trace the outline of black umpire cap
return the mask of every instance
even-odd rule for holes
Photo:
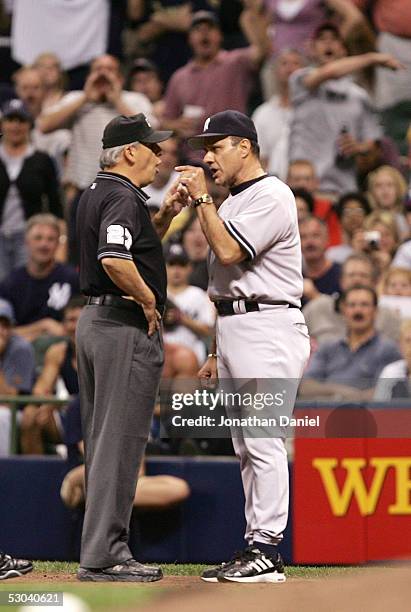
[[[214,114],[206,120],[203,129],[203,133],[192,137],[188,141],[190,146],[194,149],[202,149],[208,140],[216,140],[231,136],[235,136],[248,139],[258,144],[258,139],[256,129],[254,123],[247,115],[235,110],[227,110]]]
[[[105,127],[102,140],[104,149],[130,144],[134,142],[139,142],[143,144],[150,144],[162,142],[171,137],[173,133],[172,131],[157,131],[153,129],[143,113],[138,114],[130,117],[122,115],[113,118]]]

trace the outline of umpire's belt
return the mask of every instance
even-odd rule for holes
[[[99,296],[89,296],[87,300],[87,305],[99,305],[110,306],[119,308],[131,311],[135,313],[143,313],[142,307],[135,302],[135,301],[111,294],[107,294]],[[163,314],[164,307],[159,305],[155,306],[160,313]]]
[[[235,301],[225,300],[215,301],[214,304],[220,316],[228,316],[236,314],[243,314],[247,312],[253,312],[262,310],[258,302],[240,299]],[[288,306],[288,308],[299,308],[299,306],[290,303],[286,301],[276,300],[277,301],[272,301],[268,304],[264,304],[265,307],[280,305]]]

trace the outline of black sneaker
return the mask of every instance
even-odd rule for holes
[[[245,550],[234,553],[233,557],[227,562],[224,562],[217,566],[209,569],[204,570],[201,576],[201,579],[207,582],[218,582],[218,574],[221,572],[226,570],[236,564],[240,562],[243,556],[246,555],[248,550],[252,550],[248,546]]]
[[[19,559],[14,558],[4,553],[0,552],[0,581],[9,578],[21,577],[21,576],[28,573],[33,570],[33,565],[30,561]]]
[[[248,549],[239,562],[223,569],[218,573],[217,578],[219,582],[261,583],[278,583],[287,581],[284,572],[284,565],[280,554],[278,552],[276,558],[272,558],[254,547]]]
[[[163,575],[161,568],[151,566],[147,566],[140,563],[133,559],[131,559],[122,563],[109,567],[101,569],[84,568],[80,567],[77,573],[78,580],[83,581],[104,582],[104,581],[139,582],[153,582],[161,579]]]

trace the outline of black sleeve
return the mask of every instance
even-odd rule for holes
[[[130,252],[131,245],[134,243],[141,231],[141,224],[138,206],[132,193],[128,190],[123,192],[116,192],[109,196],[103,204],[100,221],[98,251],[97,259],[101,260],[106,257],[114,257],[132,260],[132,256]]]

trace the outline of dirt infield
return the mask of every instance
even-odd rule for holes
[[[411,608],[411,567],[362,570],[349,576],[310,579],[294,578],[283,584],[271,585],[243,585],[207,584],[182,580],[181,586],[186,585],[182,590],[178,589],[163,595],[154,602],[140,608],[140,612],[211,612],[249,612],[254,609],[260,612],[370,612],[408,612]],[[168,585],[173,583],[166,580]]]
[[[161,581],[143,586],[155,590],[159,589],[158,595],[153,602],[143,605],[121,608],[122,612],[191,612],[232,612],[249,612],[254,609],[260,612],[369,612],[408,612],[411,608],[411,566],[402,565],[397,567],[361,569],[346,575],[318,578],[289,578],[285,584],[271,585],[208,584],[201,582],[197,576],[167,576]],[[74,574],[50,573],[36,571],[26,576],[15,580],[6,581],[10,584],[48,584],[53,588],[64,589],[64,585],[88,585],[92,583],[79,583]],[[135,583],[111,583],[110,588],[139,588]],[[117,608],[111,608],[110,612],[116,612]]]

